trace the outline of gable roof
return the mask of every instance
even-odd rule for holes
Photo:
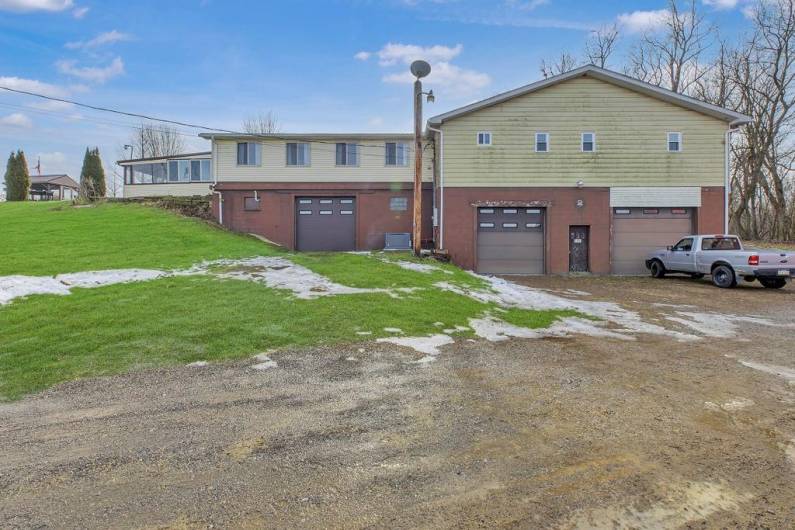
[[[38,184],[54,184],[76,189],[79,188],[79,184],[66,174],[52,174],[48,175],[36,175],[30,176],[31,185]]]
[[[507,101],[516,97],[523,96],[572,79],[585,76],[600,80],[621,87],[728,122],[731,127],[743,125],[750,122],[751,118],[742,114],[717,106],[650,84],[638,80],[628,76],[592,65],[587,65],[568,72],[517,88],[448,112],[432,117],[428,121],[429,125],[437,126],[449,120]]]

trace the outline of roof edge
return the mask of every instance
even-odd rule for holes
[[[129,159],[117,160],[116,163],[120,165],[124,164],[128,164],[138,162],[142,162],[162,160],[169,160],[185,158],[196,157],[211,156],[213,152],[209,151],[205,151],[201,152],[185,153],[174,155],[163,156],[157,157],[151,157],[135,159]]]
[[[588,65],[505,92],[496,95],[460,108],[429,118],[427,124],[434,126],[442,125],[446,121],[507,101],[516,97],[532,93],[577,77],[588,76],[640,93],[728,122],[731,127],[741,126],[750,122],[751,118],[743,114],[659,87],[633,78],[620,73],[598,67],[594,65]]]
[[[413,138],[413,133],[402,132],[394,133],[339,132],[335,133],[269,133],[265,134],[249,133],[200,133],[199,137],[210,140],[214,139],[255,138],[280,140],[305,139],[309,140],[316,139],[343,139],[347,138],[352,139],[360,138],[364,139]]]

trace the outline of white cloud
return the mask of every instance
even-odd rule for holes
[[[78,7],[72,11],[72,16],[76,19],[80,19],[84,18],[87,13],[89,12],[90,8],[88,7]]]
[[[703,0],[703,3],[707,6],[713,7],[720,10],[735,9],[739,3],[739,0]]]
[[[463,44],[458,44],[452,47],[443,45],[424,46],[389,42],[376,52],[360,52],[355,58],[362,60],[376,56],[381,67],[386,68],[398,66],[400,70],[383,74],[382,82],[394,84],[408,84],[413,83],[415,79],[407,67],[413,61],[421,59],[429,62],[432,68],[431,73],[424,81],[437,92],[441,90],[457,97],[472,96],[492,82],[488,74],[460,67],[450,62],[463,52]]]
[[[0,125],[23,128],[32,128],[33,124],[32,120],[26,115],[22,113],[13,113],[11,114],[0,118]]]
[[[87,41],[66,42],[65,47],[69,49],[81,49],[92,48],[121,41],[126,41],[131,39],[130,35],[114,30],[102,33]]]
[[[360,51],[354,55],[354,58],[361,61],[365,61],[369,59],[372,55],[372,53],[370,52],[364,51]]]
[[[437,45],[426,47],[396,43],[387,43],[383,48],[376,53],[382,66],[387,66],[399,63],[409,64],[414,61],[420,59],[425,60],[432,63],[436,61],[443,61],[448,62],[459,55],[463,50],[463,44],[458,44],[454,47],[450,47],[442,45]]]
[[[671,15],[667,9],[643,11],[636,11],[629,13],[625,13],[618,15],[617,22],[627,33],[639,33],[656,30],[664,26]]]
[[[73,6],[73,0],[0,0],[0,10],[19,12],[26,12],[41,11],[56,12],[65,10]]]
[[[13,77],[4,77],[0,76],[0,86],[7,87],[13,89],[31,92],[53,97],[63,97],[68,95],[68,91],[63,88],[36,80]]]
[[[544,5],[548,5],[550,2],[550,0],[506,0],[506,4],[511,7],[513,7],[523,11],[532,11]]]
[[[65,74],[73,76],[88,82],[99,83],[103,83],[125,72],[123,62],[121,57],[116,57],[111,63],[104,67],[84,67],[78,66],[76,61],[72,60],[62,60],[57,62],[56,65],[59,71]]]
[[[439,87],[458,97],[471,96],[491,83],[490,75],[484,73],[462,68],[444,61],[433,63],[431,74],[423,80],[430,89]],[[383,77],[383,81],[387,83],[395,83],[410,84],[414,82],[414,76],[408,71],[398,73],[388,74]]]

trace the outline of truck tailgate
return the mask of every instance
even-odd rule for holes
[[[762,250],[757,253],[759,257],[759,263],[757,273],[761,275],[795,275],[795,253],[790,253],[779,251]]]

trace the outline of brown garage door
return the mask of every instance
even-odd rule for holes
[[[534,208],[478,208],[477,239],[477,269],[479,273],[496,274],[544,274],[544,209]]]
[[[634,275],[646,273],[645,260],[649,253],[655,249],[675,244],[681,237],[692,233],[693,208],[613,208],[613,237],[612,270],[614,274]]]
[[[296,201],[296,249],[303,251],[342,251],[355,250],[355,199],[351,197],[298,197]]]

